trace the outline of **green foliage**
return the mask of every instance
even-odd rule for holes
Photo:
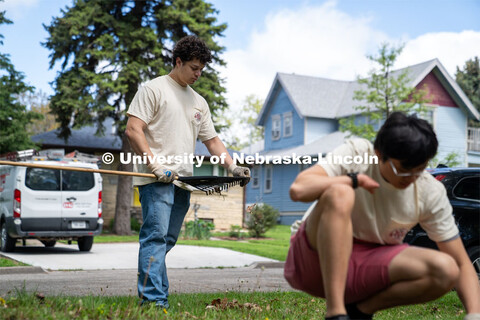
[[[242,231],[242,227],[238,225],[231,225],[230,227],[229,236],[235,238],[239,239],[243,239],[245,236],[243,232]]]
[[[197,239],[199,240],[206,239],[208,240],[211,236],[211,231],[215,228],[214,223],[198,219],[200,220],[196,220],[185,222],[185,226],[183,232],[183,239]]]
[[[249,231],[251,236],[258,238],[262,237],[268,230],[277,224],[277,220],[279,216],[279,211],[267,204],[260,204],[254,206],[251,210],[248,216],[246,223],[247,228]]]
[[[25,129],[30,122],[35,119],[40,119],[42,116],[38,113],[27,110],[27,107],[19,101],[19,96],[26,93],[34,91],[32,87],[23,82],[25,77],[23,73],[17,71],[10,60],[9,55],[0,53],[0,150],[0,154],[13,151],[32,148],[36,147],[29,137],[28,133]],[[5,11],[0,12],[0,25],[5,24],[13,23],[5,17]],[[3,35],[0,34],[0,45],[3,44]]]
[[[40,91],[32,93],[30,92],[22,94],[19,99],[22,104],[29,106],[31,111],[35,112],[41,115],[43,117],[40,119],[35,119],[27,126],[27,130],[30,135],[34,135],[54,130],[59,128],[59,124],[55,120],[55,115],[51,113],[48,97],[44,92]]]
[[[142,225],[136,218],[132,217],[131,218],[130,220],[131,230],[136,232],[139,233]]]
[[[440,164],[445,165],[448,167],[456,167],[460,165],[461,163],[459,159],[459,154],[453,151],[449,153],[441,160],[439,160],[437,156],[430,160],[429,163],[429,167],[431,168],[435,168]]]
[[[0,257],[0,267],[14,267],[23,266],[27,266],[29,265],[18,261],[3,257]]]
[[[362,89],[355,91],[353,99],[361,103],[353,108],[356,112],[365,119],[364,123],[355,122],[355,116],[344,118],[339,121],[341,131],[348,131],[353,135],[366,138],[373,141],[376,135],[376,131],[374,125],[386,119],[392,113],[396,111],[401,111],[407,113],[416,112],[423,116],[429,109],[423,104],[429,101],[426,95],[426,91],[422,89],[418,90],[409,86],[408,69],[401,71],[392,71],[393,66],[397,58],[402,51],[403,46],[395,47],[386,43],[381,45],[377,56],[367,55],[367,58],[377,64],[379,68],[369,71],[369,78],[360,78],[356,81],[362,86]]]
[[[222,133],[225,137],[225,142],[230,149],[237,150],[241,150],[247,146],[263,139],[264,133],[264,127],[255,125],[257,119],[263,105],[263,100],[252,94],[246,97],[240,113],[231,114],[234,111],[228,110],[217,117],[223,128]],[[242,127],[242,130],[235,130],[234,125]]]
[[[480,112],[480,62],[478,57],[475,57],[466,61],[465,66],[461,70],[457,65],[457,70],[455,75],[456,81],[460,87],[464,92],[478,111]],[[480,124],[477,120],[474,124],[472,121],[469,125],[480,126]]]
[[[224,49],[214,41],[226,28],[225,24],[216,24],[216,11],[212,5],[201,0],[153,0],[135,1],[75,0],[73,6],[64,9],[61,17],[55,17],[49,26],[44,26],[50,35],[43,45],[50,50],[50,68],[60,61],[61,70],[54,82],[55,94],[51,100],[51,107],[61,125],[61,136],[67,139],[70,133],[69,125],[72,119],[75,128],[91,124],[96,120],[99,129],[97,133],[101,135],[105,131],[101,124],[107,116],[114,116],[120,134],[124,132],[126,122],[125,107],[129,105],[141,83],[167,73],[171,70],[171,53],[173,44],[185,35],[193,34],[203,39],[212,51],[214,59],[213,64],[224,65],[224,61],[218,56]],[[221,80],[212,66],[207,66],[195,88],[208,101],[213,115],[226,107]]]

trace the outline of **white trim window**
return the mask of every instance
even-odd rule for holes
[[[264,189],[264,193],[270,193],[272,192],[273,178],[273,166],[271,165],[266,165],[265,168],[265,172]]]
[[[273,115],[272,118],[272,140],[278,140],[280,139],[281,131],[281,119],[280,115]]]
[[[261,167],[255,166],[257,167],[253,167],[251,172],[252,176],[251,178],[252,180],[252,188],[259,188],[260,184],[259,178],[260,168]]]
[[[283,114],[283,119],[284,125],[283,136],[286,137],[292,136],[293,132],[293,116],[292,112],[287,112]]]

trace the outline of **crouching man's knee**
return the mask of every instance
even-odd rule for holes
[[[440,291],[447,292],[451,290],[456,284],[460,275],[460,271],[458,266],[456,262],[452,257],[447,254],[440,253],[431,261],[430,266],[430,274],[432,278],[433,283]]]
[[[325,190],[319,200],[319,205],[326,211],[334,212],[339,215],[344,214],[350,216],[354,203],[355,198],[355,194],[353,189],[349,186],[341,184],[333,184]]]

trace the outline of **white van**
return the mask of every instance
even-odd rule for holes
[[[76,240],[80,251],[89,251],[93,243],[93,237],[101,233],[103,227],[102,210],[102,177],[97,173],[16,166],[0,165],[0,247],[1,251],[8,252],[14,251],[17,239],[38,239],[47,247],[53,247],[58,239]],[[95,163],[88,163],[64,161],[23,161],[38,164],[88,168],[99,169]]]

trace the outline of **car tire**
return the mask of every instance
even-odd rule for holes
[[[480,281],[480,247],[478,244],[477,246],[473,246],[468,248],[467,251],[469,257],[472,262],[474,268],[477,273],[479,279]]]
[[[5,222],[3,222],[2,224],[1,222],[0,237],[0,250],[3,252],[12,252],[15,250],[16,240],[15,238],[10,237],[7,231]]]
[[[82,251],[86,252],[91,250],[93,243],[93,236],[84,236],[86,237],[82,237],[77,240],[78,244],[79,250]]]
[[[56,243],[56,240],[44,240],[42,241],[41,241],[44,245],[46,247],[54,247]]]

